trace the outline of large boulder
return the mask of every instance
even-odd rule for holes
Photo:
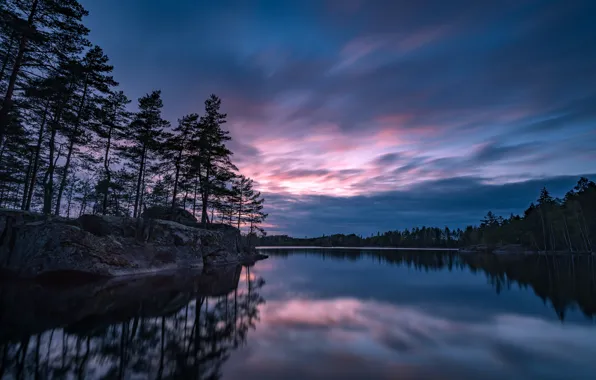
[[[183,224],[193,226],[197,225],[197,220],[192,213],[182,208],[174,207],[154,206],[147,209],[142,213],[141,217],[147,219],[152,219],[167,220],[172,221]]]
[[[108,276],[153,272],[167,269],[188,268],[202,268],[204,264],[239,263],[244,257],[238,246],[240,235],[238,230],[232,228],[224,231],[195,228],[169,220],[92,215],[84,215],[75,220],[48,218],[38,214],[0,210],[0,269],[21,277],[33,277],[43,274],[59,272],[83,272],[91,275]]]

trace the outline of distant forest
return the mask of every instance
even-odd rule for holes
[[[365,237],[354,234],[347,235],[339,234],[314,238],[293,238],[285,235],[267,236],[260,239],[259,244],[263,246],[320,246],[329,247],[336,246],[365,247],[455,248],[482,245],[489,247],[509,245],[520,245],[530,250],[546,252],[560,251],[577,252],[594,252],[596,237],[596,184],[582,176],[574,188],[567,192],[563,199],[553,198],[546,188],[542,189],[537,200],[531,204],[522,215],[510,215],[507,219],[489,212],[478,226],[468,226],[464,230],[432,227],[418,227],[411,229],[390,231]]]
[[[88,13],[77,0],[2,0],[0,4],[0,148],[0,207],[34,211],[71,217],[87,213],[140,216],[144,209],[154,206],[186,208],[205,224],[213,222],[249,227],[251,232],[262,233],[260,225],[267,216],[263,211],[263,198],[253,187],[253,181],[239,174],[231,159],[232,153],[225,144],[230,140],[229,132],[222,128],[227,116],[220,112],[221,100],[213,94],[206,100],[203,114],[194,113],[181,117],[175,127],[161,117],[163,104],[160,90],[152,91],[139,99],[135,111],[129,111],[129,100],[111,75],[113,68],[103,50],[88,40],[89,29],[82,22]]]

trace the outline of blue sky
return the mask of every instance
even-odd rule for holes
[[[596,157],[596,3],[592,1],[397,1],[324,0],[296,1],[101,0],[85,0],[92,41],[103,48],[115,67],[115,77],[133,100],[154,89],[163,90],[166,118],[173,122],[187,113],[202,111],[204,99],[213,92],[221,97],[229,120],[235,162],[242,172],[256,180],[266,197],[269,212],[268,229],[270,234],[315,235],[343,232],[369,233],[424,224],[457,227],[476,222],[490,209],[498,213],[522,212],[544,184],[559,196],[582,175],[594,174]]]

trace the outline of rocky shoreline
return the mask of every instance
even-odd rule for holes
[[[166,270],[191,269],[197,270],[207,266],[218,266],[232,264],[247,264],[262,258],[250,247],[238,229],[222,225],[210,225],[208,229],[199,228],[195,221],[147,213],[142,218],[137,218],[96,215],[83,215],[76,219],[48,216],[36,213],[2,209],[0,213],[0,270],[5,275],[28,278],[64,273],[83,273],[89,277],[109,277],[160,272]]]

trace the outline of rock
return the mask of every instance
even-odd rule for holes
[[[169,220],[93,215],[84,215],[74,221],[63,218],[50,218],[39,214],[0,210],[0,270],[21,277],[33,277],[48,273],[81,272],[98,276],[112,276],[143,273],[179,268],[201,268],[205,265],[217,265],[239,263],[251,256],[243,245],[239,230],[229,226],[212,226],[208,229],[195,228]]]
[[[156,219],[173,221],[179,223],[198,227],[198,222],[194,215],[188,211],[184,209],[180,208],[175,208],[159,206],[154,206],[147,209],[142,213],[141,217],[147,219]]]

